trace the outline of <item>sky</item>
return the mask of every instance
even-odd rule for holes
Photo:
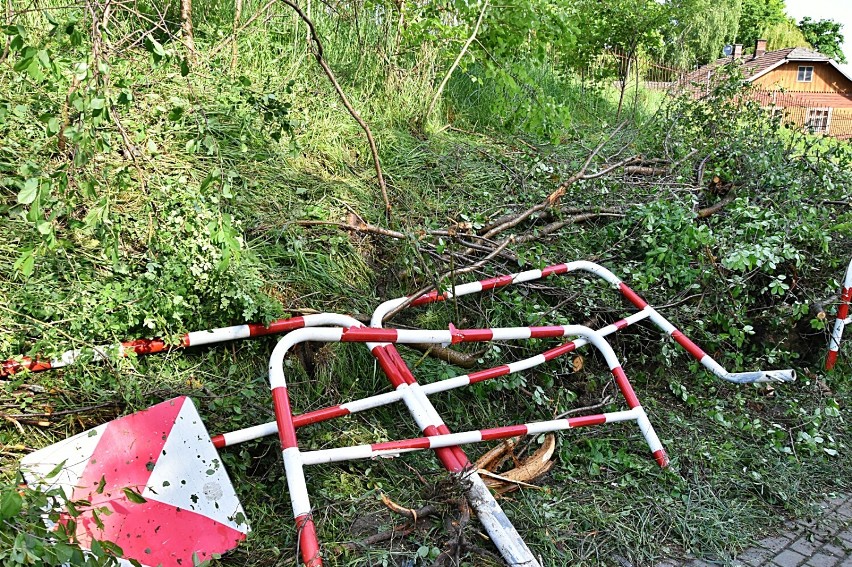
[[[847,59],[852,61],[852,0],[786,0],[787,13],[798,22],[805,16],[810,16],[813,20],[831,19],[844,25],[841,32],[844,36],[843,50]],[[841,65],[848,74],[852,75],[852,64]]]

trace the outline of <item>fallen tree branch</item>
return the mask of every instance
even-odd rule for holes
[[[556,415],[553,419],[562,419],[568,416],[597,409],[604,407],[612,402],[612,396],[607,395],[597,404],[569,410]]]
[[[96,405],[79,408],[46,413],[14,414],[3,414],[2,417],[7,417],[17,419],[31,418],[52,417],[78,414],[108,407],[118,408],[120,405],[113,402],[109,402]]]
[[[479,261],[464,268],[447,272],[437,278],[439,282],[447,277],[467,273],[479,269],[496,256],[510,243],[514,241],[514,237],[509,237],[500,244],[496,249]],[[387,313],[383,318],[383,322],[389,321],[393,317],[408,306],[418,298],[435,289],[435,285],[430,285],[422,288],[410,296],[401,304]]]
[[[580,170],[563,182],[542,202],[529,208],[511,219],[487,230],[483,236],[490,238],[503,231],[518,225],[535,213],[552,207],[564,194],[567,187],[581,179],[591,179],[605,174],[635,158],[635,156],[606,168],[601,172],[593,174],[587,176],[586,171],[594,158],[603,148],[624,126],[627,122],[623,122],[590,153]]]
[[[662,168],[647,166],[636,166],[632,165],[630,166],[625,166],[624,171],[625,174],[647,176],[660,176],[668,173],[668,168]]]
[[[710,206],[699,210],[697,214],[697,218],[706,218],[718,212],[736,199],[736,193],[732,188],[730,192],[717,202]]]
[[[624,217],[624,213],[586,213],[586,214],[574,216],[566,219],[550,223],[538,229],[535,233],[529,234],[530,233],[515,237],[515,242],[518,244],[533,241],[550,234],[568,225],[582,222],[596,218],[605,216],[610,217]]]
[[[405,346],[428,355],[432,357],[462,368],[468,369],[474,367],[479,357],[481,357],[482,353],[467,354],[437,345],[425,343],[406,343]]]
[[[430,504],[416,510],[412,510],[412,516],[417,517],[417,522],[413,521],[403,524],[395,526],[390,530],[372,535],[358,542],[348,542],[343,544],[343,547],[349,550],[363,549],[372,545],[393,539],[395,537],[399,537],[407,535],[413,532],[417,528],[417,523],[428,517],[435,515],[439,510],[433,505]]]
[[[469,47],[476,37],[481,24],[489,4],[489,0],[485,0],[473,30],[471,34],[463,46],[458,55],[447,72],[432,98],[425,114],[421,122],[421,126],[429,118],[435,106],[452,74],[466,53]]]
[[[280,0],[295,11],[308,27],[311,39],[310,50],[320,66],[334,87],[341,101],[349,113],[362,129],[366,135],[372,156],[374,166],[385,207],[387,219],[391,217],[391,207],[376,145],[370,128],[351,104],[324,57],[323,47],[315,28],[313,21],[308,17],[294,1],[288,0]]]

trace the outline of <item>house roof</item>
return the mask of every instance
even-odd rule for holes
[[[774,69],[788,62],[824,62],[829,64],[852,83],[852,77],[837,65],[830,57],[815,51],[799,47],[769,51],[759,57],[747,56],[739,60],[742,71],[746,81],[751,82],[768,73]],[[732,57],[723,57],[701,67],[687,74],[682,80],[684,84],[708,82],[712,77],[716,69],[732,61]]]

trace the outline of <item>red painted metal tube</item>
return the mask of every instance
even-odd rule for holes
[[[852,262],[851,260],[846,272],[842,286],[836,320],[829,340],[828,351],[825,366],[826,370],[831,370],[835,366],[837,359],[844,328],[848,324],[852,323],[852,318],[849,317],[849,306],[852,301]]]

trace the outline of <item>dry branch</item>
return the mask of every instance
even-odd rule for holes
[[[449,271],[445,273],[436,280],[440,281],[448,277],[467,273],[479,269],[492,259],[498,255],[508,244],[514,240],[514,237],[509,237],[500,244],[496,249],[479,261],[464,268]],[[435,285],[430,285],[422,288],[410,296],[402,303],[398,306],[390,311],[384,316],[383,321],[387,321],[404,309],[421,296],[435,289]]]
[[[469,47],[476,37],[485,14],[489,5],[489,0],[485,0],[473,30],[471,34],[463,46],[458,55],[447,72],[432,98],[422,121],[425,122],[431,114],[435,106],[452,74],[466,53]]]
[[[428,355],[432,357],[462,368],[468,369],[474,367],[478,359],[483,353],[478,353],[471,354],[463,353],[438,345],[423,343],[408,343],[403,345]]]
[[[548,209],[554,206],[564,194],[567,187],[580,180],[597,178],[610,172],[634,160],[638,156],[633,156],[610,166],[599,172],[587,175],[586,172],[593,159],[598,155],[603,148],[624,126],[627,122],[623,122],[614,129],[589,155],[580,170],[559,185],[545,200],[498,225],[488,229],[483,236],[490,238],[521,223],[535,213]]]
[[[736,199],[736,192],[732,189],[724,197],[714,204],[708,207],[699,210],[697,214],[698,218],[706,218],[718,212]]]
[[[631,175],[654,176],[666,175],[668,172],[668,168],[662,168],[646,166],[626,166],[623,173]]]
[[[290,0],[280,0],[295,11],[308,27],[311,39],[310,50],[320,66],[334,87],[341,101],[351,116],[355,119],[366,135],[372,156],[373,162],[386,211],[387,218],[391,217],[391,207],[376,145],[370,128],[351,104],[324,57],[323,47],[315,28],[313,21],[306,15],[296,3]]]
[[[435,506],[430,504],[416,510],[411,510],[411,516],[416,518],[416,521],[413,520],[405,524],[395,526],[390,530],[372,535],[358,542],[350,542],[343,544],[344,548],[351,550],[363,549],[372,545],[410,534],[416,529],[418,522],[439,512]]]

